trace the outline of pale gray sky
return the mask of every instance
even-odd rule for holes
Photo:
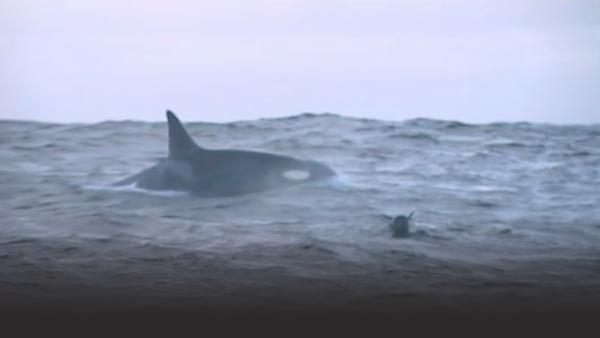
[[[4,0],[0,1],[0,118],[68,122],[134,119],[162,121],[167,107],[188,121],[225,121],[289,115],[305,112],[331,112],[343,115],[398,120],[416,117],[459,120],[468,122],[527,121],[562,123],[600,123],[600,0],[235,0],[138,0]]]

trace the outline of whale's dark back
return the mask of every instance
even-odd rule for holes
[[[288,156],[255,151],[237,150],[211,150],[200,147],[193,140],[176,116],[168,110],[167,114],[169,131],[169,152],[167,158],[140,173],[116,183],[116,185],[130,184],[135,183],[137,187],[155,190],[179,190],[191,192],[197,195],[210,197],[240,195],[318,180],[335,175],[335,172],[324,164],[314,161],[298,159]]]

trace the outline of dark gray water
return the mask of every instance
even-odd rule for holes
[[[368,289],[370,278],[377,279],[382,290],[372,292],[368,297],[458,289],[495,283],[530,286],[546,283],[567,287],[577,286],[587,294],[600,294],[600,126],[565,126],[522,123],[502,123],[479,125],[422,119],[393,122],[324,115],[304,114],[292,117],[221,124],[187,123],[188,129],[199,145],[209,148],[234,148],[266,151],[322,161],[337,171],[339,177],[325,182],[232,198],[202,199],[175,192],[152,193],[132,188],[107,188],[109,184],[149,166],[167,153],[166,124],[125,121],[93,124],[55,124],[0,120],[0,284],[14,292],[47,292],[53,283],[83,286],[102,284],[117,288],[154,287],[197,287],[208,297],[218,295],[220,289],[243,288],[248,275],[259,285],[263,273],[266,287],[276,288],[279,280],[318,285],[339,279],[338,287],[352,288],[353,282]],[[388,227],[389,217],[415,211],[412,231],[419,234],[405,239],[392,238]]]

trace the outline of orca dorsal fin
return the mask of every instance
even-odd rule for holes
[[[174,113],[169,110],[166,112],[168,123],[169,149],[168,158],[176,158],[189,152],[196,149],[201,149],[193,140],[188,133],[180,121]]]

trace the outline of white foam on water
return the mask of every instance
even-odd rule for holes
[[[518,189],[505,186],[481,185],[465,186],[460,184],[444,183],[431,184],[431,185],[439,188],[452,190],[463,191],[487,192],[518,192]]]
[[[518,192],[518,190],[514,188],[509,187],[485,185],[477,185],[472,187],[469,189],[473,191],[486,192]]]
[[[187,192],[180,191],[168,190],[158,191],[145,189],[137,187],[136,182],[129,185],[117,186],[93,185],[86,185],[82,187],[87,190],[102,191],[128,192],[140,193],[154,196],[167,197],[173,197],[189,195]]]

